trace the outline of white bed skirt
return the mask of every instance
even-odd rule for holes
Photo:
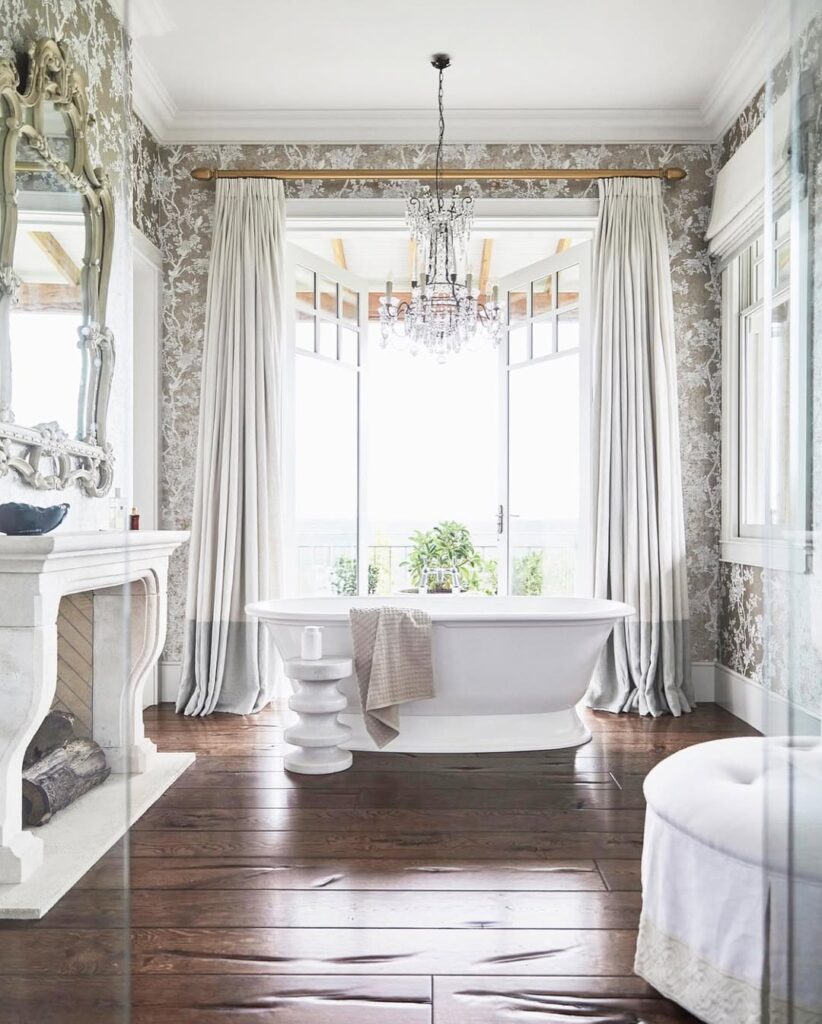
[[[763,757],[763,739],[702,744],[663,762],[646,780],[647,809],[642,869],[643,903],[635,965],[636,972],[662,993],[710,1024],[822,1024],[822,876],[817,873],[822,851],[815,852],[812,845],[822,832],[822,788],[808,802],[798,798],[795,808],[814,812],[814,818],[796,825],[803,837],[797,850],[786,842],[785,823],[768,776],[788,779],[772,750]],[[819,754],[801,753],[801,762],[808,756],[819,764]],[[813,780],[816,770],[804,777]]]

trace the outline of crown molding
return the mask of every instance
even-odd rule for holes
[[[168,13],[164,0],[108,0],[110,6],[126,29],[132,41],[147,36],[157,36],[166,34],[176,29],[176,24]]]
[[[436,112],[429,109],[269,110],[170,110],[173,106],[168,97],[165,117],[154,117],[146,123],[161,143],[207,144],[212,143],[358,143],[389,144],[430,142],[436,135]],[[448,115],[448,142],[453,143],[603,143],[712,142],[698,110],[654,109],[579,109],[451,110]],[[142,88],[135,65],[135,106],[143,102],[137,91]]]
[[[778,0],[762,11],[745,36],[737,52],[717,80],[702,105],[701,113],[716,140],[720,140],[767,80],[770,73],[819,12],[816,0]]]
[[[768,24],[763,12],[745,34],[739,48],[710,90],[702,106],[701,114],[714,139],[719,140],[733,123],[764,82],[771,67],[788,46],[784,31],[779,32],[780,38],[775,38],[773,31],[774,26]]]
[[[132,106],[134,111],[156,140],[161,143],[167,141],[168,129],[173,123],[177,115],[176,105],[154,67],[146,58],[139,44],[134,42],[132,49]]]
[[[767,73],[787,49],[791,38],[808,21],[812,0],[795,0],[798,6],[792,25],[782,8],[769,14],[763,13],[751,24],[739,47],[698,108],[568,109],[455,109],[448,112],[448,141],[455,143],[564,143],[577,144],[714,143],[720,140],[766,79]],[[312,144],[401,144],[430,142],[436,135],[436,112],[430,109],[180,110],[137,41],[133,47],[133,102],[135,111],[160,144],[184,144]],[[133,0],[128,6],[128,25],[133,38],[164,33],[174,28],[160,0]],[[128,0],[108,0],[121,19]]]

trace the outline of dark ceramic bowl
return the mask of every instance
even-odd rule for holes
[[[0,505],[0,532],[9,535],[41,535],[49,532],[58,526],[65,518],[70,508],[68,503],[47,507],[42,507],[13,502]]]

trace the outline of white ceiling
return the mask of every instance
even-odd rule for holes
[[[453,141],[714,141],[762,81],[767,60],[781,44],[763,15],[764,0],[430,0],[402,4],[363,0],[350,4],[328,0],[110,0],[124,12],[135,39],[135,108],[162,141],[379,142],[429,141],[435,134],[436,73],[428,64],[432,51],[451,52],[454,66],[446,72],[447,138]]]

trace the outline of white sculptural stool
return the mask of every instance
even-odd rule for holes
[[[343,771],[351,766],[353,758],[350,750],[340,748],[350,737],[352,729],[338,721],[338,712],[345,710],[348,700],[338,689],[338,683],[352,674],[353,666],[350,658],[327,657],[316,660],[291,659],[285,662],[285,674],[298,685],[288,703],[291,710],[298,714],[299,721],[285,730],[285,740],[296,748],[284,757],[284,767],[289,771],[305,774],[325,774]]]

